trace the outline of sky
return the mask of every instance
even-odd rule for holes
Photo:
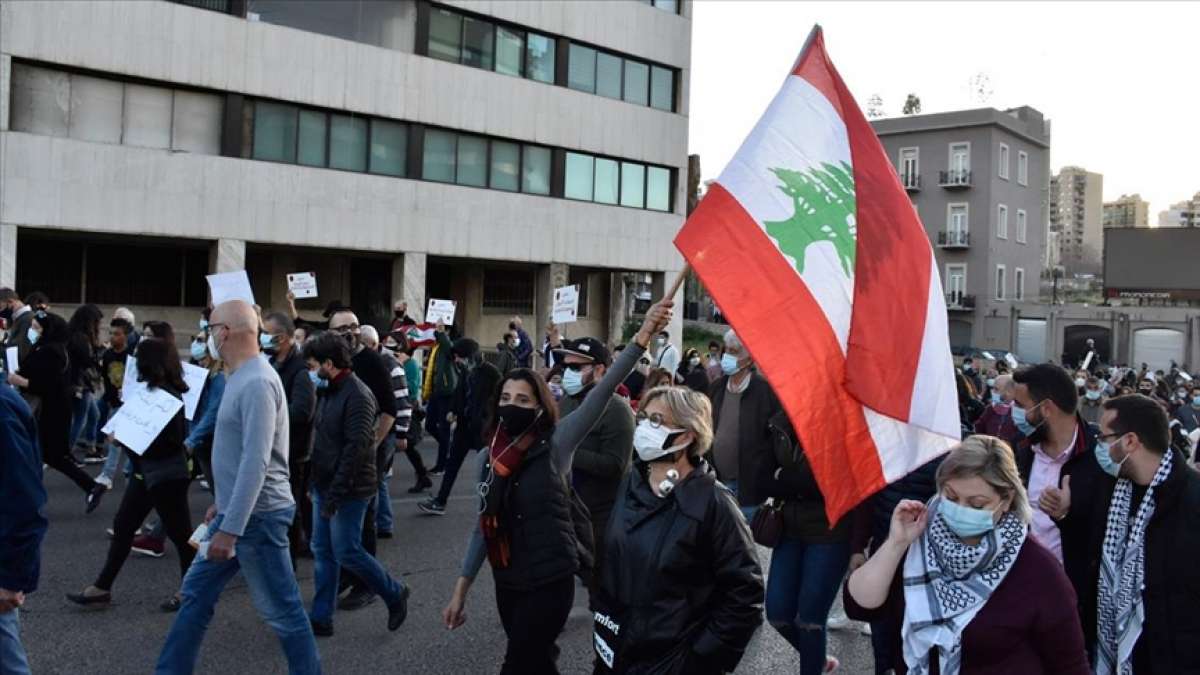
[[[1150,225],[1156,224],[1158,212],[1200,190],[1200,45],[1195,34],[1200,22],[1200,2],[885,2],[813,2],[698,0],[694,4],[690,90],[689,153],[700,155],[703,181],[717,177],[778,90],[814,23],[822,24],[829,55],[863,110],[873,94],[881,96],[886,117],[899,116],[907,93],[919,95],[923,114],[989,106],[1002,109],[1029,104],[1052,121],[1051,170],[1074,164],[1102,174],[1105,201],[1136,192],[1150,202]],[[971,84],[982,73],[991,95],[982,103]]]

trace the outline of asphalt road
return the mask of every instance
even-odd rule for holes
[[[404,491],[413,483],[410,465],[399,456],[391,482],[396,538],[380,541],[379,558],[394,575],[400,575],[412,589],[408,621],[396,634],[386,631],[386,610],[380,602],[355,612],[338,612],[335,616],[336,636],[317,640],[325,672],[340,675],[392,672],[409,674],[498,673],[506,641],[495,608],[490,572],[485,564],[468,600],[468,624],[451,633],[440,626],[440,614],[456,580],[467,535],[475,520],[470,480],[458,480],[445,517],[424,516],[416,510],[417,499]],[[48,469],[46,479],[50,497],[47,512],[50,523],[42,554],[40,591],[30,595],[21,616],[23,638],[34,674],[73,675],[151,673],[173,616],[161,612],[157,606],[176,589],[179,579],[175,553],[169,543],[165,558],[130,557],[113,587],[113,606],[100,610],[77,608],[63,597],[93,582],[109,547],[105,531],[116,511],[124,485],[121,479],[94,514],[84,516],[82,492],[60,474]],[[198,673],[284,673],[287,669],[274,634],[257,616],[240,576],[225,589],[202,648]],[[586,609],[586,593],[581,587],[576,594],[576,607],[558,643],[562,651],[558,666],[565,673],[591,673],[591,621]],[[765,625],[757,632],[738,673],[799,673],[799,658],[774,630]],[[829,651],[843,661],[839,673],[872,673],[869,640],[855,632],[831,631]],[[194,524],[198,523],[210,502],[207,494],[194,484],[190,492]],[[312,561],[301,559],[298,575],[306,605],[312,598]],[[428,459],[434,452],[426,445],[422,452]],[[760,549],[764,565],[769,561],[766,549]]]

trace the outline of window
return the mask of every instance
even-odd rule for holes
[[[622,58],[601,52],[596,55],[596,94],[611,98],[620,99],[622,90]]]
[[[365,171],[366,167],[368,120],[361,117],[334,114],[330,116],[329,167],[333,168],[354,171]]]
[[[1025,297],[1024,287],[1025,281],[1025,271],[1021,268],[1015,268],[1014,273],[1014,300],[1019,301],[1024,301]]]
[[[1009,148],[1007,144],[1001,143],[999,146],[999,160],[998,175],[1000,179],[1009,180],[1009,165],[1010,161],[1009,154]]]
[[[404,124],[381,120],[371,120],[371,127],[370,164],[369,171],[373,173],[402,177],[406,175],[407,144],[407,129]]]
[[[532,314],[534,310],[534,293],[535,283],[533,270],[502,268],[484,268],[482,311],[487,314]]]
[[[125,109],[123,119],[122,138],[125,145],[164,149],[170,148],[172,116],[172,90],[165,88],[130,84],[125,86]]]
[[[597,158],[595,162],[595,186],[594,201],[607,204],[617,204],[619,191],[619,164],[616,160]]]
[[[1008,239],[1008,210],[1007,206],[1003,204],[999,204],[997,210],[997,217],[996,234],[998,239]]]
[[[434,130],[426,130],[424,142],[423,170],[422,175],[426,180],[446,182],[454,182],[455,176],[455,164],[456,142],[455,134],[446,131]]]
[[[639,208],[644,208],[645,165],[627,162],[621,162],[621,205]]]
[[[969,143],[950,143],[950,169],[952,174],[963,175],[970,169],[970,148]]]
[[[462,29],[462,16],[442,9],[433,9],[430,14],[429,40],[427,53],[431,57],[455,63],[460,62],[461,55]]]
[[[649,65],[631,60],[625,60],[624,100],[639,105],[649,105]]]
[[[995,300],[1005,300],[1006,273],[1006,269],[1005,265],[997,265],[996,270],[995,281],[996,285],[995,290]]]
[[[966,275],[967,269],[965,264],[952,264],[946,266],[946,272],[945,285],[948,301],[951,305],[960,306],[966,293]]]
[[[68,127],[68,136],[74,139],[115,144],[121,143],[124,86],[121,82],[80,75],[71,75],[70,80],[70,89]]]
[[[671,112],[674,112],[674,71],[658,66],[651,66],[651,75],[650,105],[655,108]]]
[[[550,194],[551,154],[550,149],[536,146],[525,146],[522,165],[522,191],[526,193],[546,195]]]
[[[456,182],[461,185],[482,187],[487,185],[487,140],[481,137],[466,135],[459,135],[457,145],[457,159]]]
[[[252,153],[253,159],[292,163],[296,162],[297,116],[298,110],[296,106],[260,101],[254,105],[254,119]]]
[[[491,23],[464,16],[463,23],[462,56],[462,64],[470,66],[489,70],[493,69],[493,48],[495,27]]]
[[[299,144],[297,152],[298,163],[305,165],[321,167],[326,166],[327,134],[327,115],[322,112],[306,110],[301,110],[299,117]]]
[[[919,148],[914,147],[900,148],[899,161],[901,182],[905,188],[914,188],[919,187],[918,177],[919,175]]]
[[[593,200],[593,169],[594,161],[592,156],[576,153],[567,152],[566,158],[564,196],[568,198],[589,201]]]
[[[568,284],[576,286],[578,290],[578,306],[577,317],[584,318],[588,316],[589,282],[590,275],[587,269],[582,268],[570,267],[568,274]]]
[[[948,227],[950,234],[962,237],[966,237],[969,230],[968,225],[968,204],[964,203],[953,203],[948,205]]]
[[[206,93],[177,90],[174,94],[171,149],[177,151],[216,155],[220,153],[221,120],[223,111],[223,102],[221,96]]]
[[[1023,151],[1018,151],[1017,178],[1017,183],[1023,186],[1028,185],[1028,154]]]
[[[521,34],[515,31],[501,26],[496,28],[496,55],[495,72],[519,77],[521,73],[521,67],[523,46]]]
[[[568,87],[590,93],[596,93],[596,51],[589,47],[572,43],[569,50],[568,77]]]
[[[1018,209],[1016,215],[1016,241],[1023,244],[1027,242],[1027,216],[1026,211],[1022,209]]]
[[[546,36],[528,32],[526,44],[526,76],[535,80],[548,83],[553,83],[555,79],[555,40]]]
[[[500,141],[493,141],[491,145],[491,166],[490,187],[510,191],[519,191],[519,185],[520,146],[516,143]]]
[[[572,152],[566,152],[564,197],[606,204],[616,204],[636,208],[646,208],[663,211],[670,211],[672,174],[668,168],[653,166]]]
[[[10,125],[13,130],[46,136],[66,137],[68,125],[68,107],[60,103],[69,99],[70,76],[64,72],[13,63],[11,69],[11,104]]]
[[[670,199],[671,195],[670,178],[670,170],[660,167],[650,166],[647,170],[647,189],[646,204],[647,208],[662,211],[670,211]]]
[[[677,0],[653,0],[653,6],[655,7],[671,13],[677,13],[678,9]]]

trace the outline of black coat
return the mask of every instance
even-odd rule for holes
[[[831,528],[827,518],[824,499],[805,453],[785,412],[781,411],[772,419],[771,424],[774,441],[772,458],[774,469],[765,489],[769,496],[781,504],[785,537],[801,540],[807,544],[823,544],[848,541],[850,534],[851,518],[844,517]]]
[[[375,398],[370,389],[352,373],[346,373],[341,379],[333,382],[319,395],[313,429],[314,441],[311,462],[312,483],[322,496],[336,503],[343,499],[364,499],[375,495],[378,487],[374,436],[377,412]]]
[[[761,375],[753,371],[750,382],[742,395],[739,412],[738,473],[738,500],[741,505],[748,506],[761,504],[770,495],[765,491],[774,471],[773,451],[774,439],[769,423],[782,408],[771,387]],[[713,384],[709,391],[713,409],[713,430],[719,429],[721,409],[727,390],[728,377],[722,377]]]
[[[746,523],[729,490],[717,482],[715,472],[704,462],[663,499],[654,495],[646,480],[644,466],[636,466],[622,483],[606,535],[604,568],[600,571],[600,588],[594,599],[597,631],[616,654],[611,670],[599,665],[596,672],[684,674],[734,671],[750,639],[762,621],[764,586],[755,546]]]
[[[316,393],[315,388],[308,374],[308,369],[298,346],[293,345],[287,357],[281,362],[277,362],[273,356],[271,362],[278,372],[287,400],[289,420],[289,466],[309,461],[312,448],[312,432],[313,420],[316,408]]]
[[[469,370],[465,377],[460,377],[451,408],[457,419],[455,430],[455,440],[467,449],[478,449],[486,446],[491,439],[483,439],[483,433],[488,422],[488,408],[495,395],[495,391],[502,377],[497,367],[486,361],[480,361]]]
[[[914,470],[902,478],[887,485],[869,498],[864,504],[869,516],[861,528],[856,521],[851,543],[851,551],[860,552],[869,547],[871,552],[876,551],[886,539],[890,529],[890,522],[896,506],[902,500],[908,499],[926,502],[937,492],[936,472],[946,455],[941,455]]]

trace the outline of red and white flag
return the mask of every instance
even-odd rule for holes
[[[409,324],[403,328],[404,335],[412,348],[418,348],[436,345],[435,324],[427,322],[418,324]]]
[[[820,28],[815,26],[800,56],[772,103],[679,233],[675,242],[723,311],[779,397],[800,438],[823,493],[831,523],[879,489],[948,450],[961,434],[944,296],[929,239],[878,138],[828,58]]]

